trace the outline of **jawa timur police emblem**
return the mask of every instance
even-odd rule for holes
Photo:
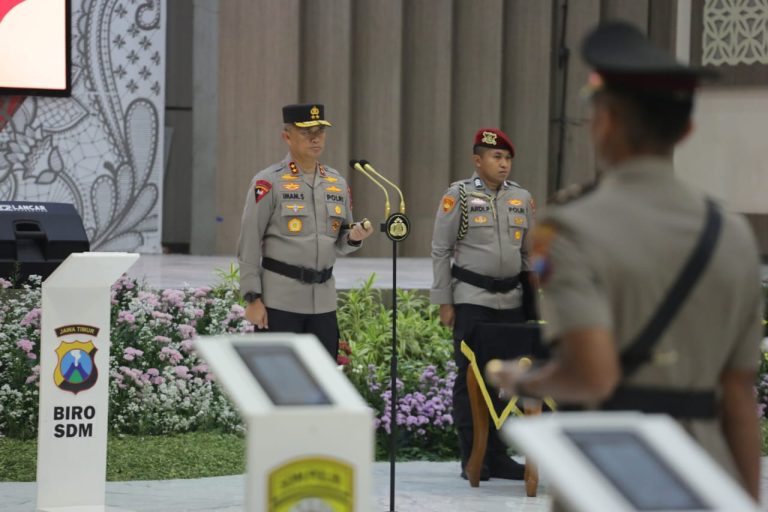
[[[60,389],[77,394],[94,386],[98,378],[98,372],[95,362],[95,357],[97,350],[92,339],[98,336],[99,328],[82,325],[70,325],[55,329],[57,338],[68,337],[77,337],[72,341],[61,340],[55,351],[58,357],[57,365],[54,371],[54,382]]]

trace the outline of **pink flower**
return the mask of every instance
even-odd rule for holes
[[[123,358],[128,361],[133,361],[136,357],[141,357],[144,353],[142,350],[136,349],[132,347],[127,347],[124,351]]]
[[[194,299],[195,298],[200,298],[204,297],[210,293],[211,289],[208,287],[202,287],[197,289],[196,289],[193,294]]]
[[[166,344],[171,342],[171,339],[165,336],[162,336],[158,335],[153,338],[153,340],[159,343],[163,343]]]
[[[204,373],[208,372],[208,368],[207,364],[201,364],[199,365],[193,366],[191,369],[192,372],[199,373]]]
[[[146,373],[151,377],[155,377],[159,376],[160,373],[158,369],[154,368],[149,368]]]
[[[182,354],[178,351],[172,348],[168,347],[163,347],[159,355],[160,360],[169,361],[174,364],[179,363],[183,358]]]
[[[117,321],[131,325],[133,325],[134,324],[136,320],[134,315],[128,311],[123,310],[118,313],[118,317]]]
[[[24,327],[29,326],[37,327],[39,325],[41,310],[40,308],[34,308],[29,311],[21,321],[20,325]]]
[[[156,377],[155,377],[151,380],[152,384],[156,385],[160,385],[164,383],[165,381],[165,380],[163,377],[159,376]]]
[[[37,366],[32,367],[32,374],[26,378],[26,384],[30,384],[34,383],[38,381],[39,377],[40,365],[35,365]]]
[[[12,283],[9,281],[3,278],[0,278],[0,288],[4,289],[9,288],[12,286]]]
[[[189,370],[187,366],[180,365],[173,368],[174,373],[178,376],[177,377],[186,379],[190,379],[193,377],[189,374]]]
[[[191,340],[185,340],[181,342],[181,347],[184,351],[188,353],[192,351],[193,345]]]
[[[177,327],[182,338],[183,339],[187,339],[191,338],[196,335],[196,331],[193,326],[186,324],[182,324]]]
[[[16,342],[17,347],[28,353],[32,350],[35,345],[35,343],[27,339],[21,339]]]
[[[37,356],[36,354],[32,352],[29,352],[26,354],[29,359],[33,360],[37,360]]]

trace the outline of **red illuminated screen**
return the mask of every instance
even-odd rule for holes
[[[69,89],[69,11],[68,0],[0,0],[0,94],[14,93],[66,93]]]

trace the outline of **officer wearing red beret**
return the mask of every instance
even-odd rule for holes
[[[505,133],[499,129],[485,128],[477,131],[473,143],[473,157],[475,172],[470,178],[453,183],[444,194],[437,211],[432,244],[433,275],[434,279],[430,294],[432,304],[439,304],[442,323],[453,328],[454,347],[458,373],[453,392],[454,422],[457,428],[462,459],[462,477],[466,477],[464,469],[472,449],[472,422],[466,380],[468,361],[460,350],[460,344],[478,322],[518,323],[537,318],[533,290],[529,284],[528,273],[530,269],[526,237],[533,224],[534,205],[530,193],[508,178],[516,149]],[[480,478],[490,477],[523,479],[523,467],[508,457],[494,429],[490,430],[486,461]]]

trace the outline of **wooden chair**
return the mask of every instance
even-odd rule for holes
[[[471,352],[481,377],[487,362],[493,359],[516,359],[522,357],[528,357],[534,359],[547,359],[548,353],[540,339],[540,329],[538,324],[478,323],[465,341]],[[473,447],[465,469],[471,487],[479,487],[481,469],[487,448],[489,427],[491,414],[483,389],[484,385],[488,396],[494,405],[494,412],[497,418],[503,415],[508,404],[498,399],[498,390],[478,380],[477,372],[471,366],[467,373],[467,383],[473,423]],[[538,472],[536,467],[526,458],[525,475],[526,494],[530,497],[537,496],[538,480]],[[540,400],[528,399],[520,400],[514,406],[526,415],[541,415],[543,405]]]

